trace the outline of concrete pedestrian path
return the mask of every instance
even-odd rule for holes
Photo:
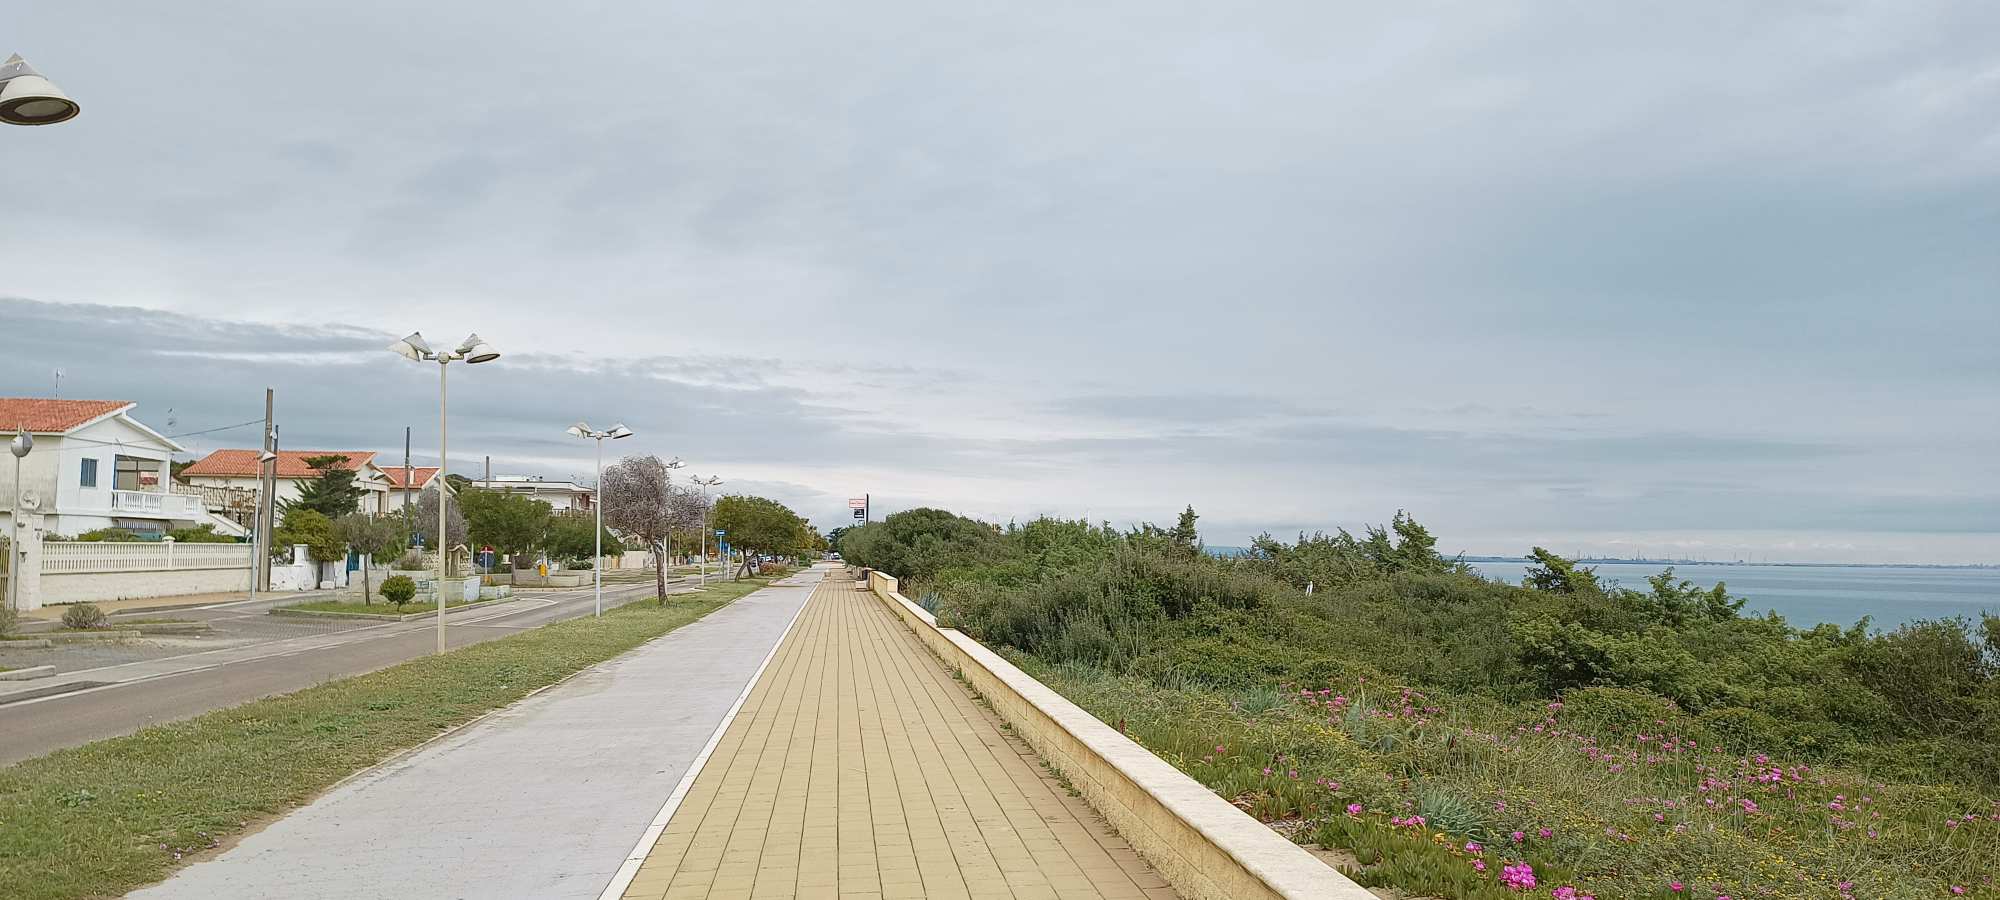
[[[127,895],[136,898],[329,900],[343,898],[597,898],[715,732],[811,594],[823,570],[811,570],[744,597],[683,628],[397,759],[358,775],[210,860],[192,865],[164,883]]]
[[[1095,813],[1065,790],[874,597],[848,579],[824,581],[677,807],[622,894],[631,900],[750,898],[1172,898],[1175,894]]]

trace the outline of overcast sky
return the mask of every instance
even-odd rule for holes
[[[46,395],[60,366],[64,396],[138,400],[141,421],[181,434],[253,420],[274,386],[287,447],[395,451],[412,425],[420,461],[436,456],[436,374],[381,349],[412,328],[447,344],[476,329],[507,356],[452,373],[454,468],[589,476],[590,448],[560,430],[579,417],[640,432],[614,449],[685,457],[690,471],[782,498],[826,527],[844,520],[847,496],[872,492],[878,513],[928,503],[998,520],[1052,513],[1129,523],[1197,506],[1210,544],[1384,520],[1407,508],[1457,552],[1518,554],[1537,542],[1564,551],[1806,560],[2000,562],[2000,6],[1990,3],[1071,3],[953,4],[132,2],[15,4],[4,39],[84,105],[72,123],[0,132],[0,394]],[[199,450],[255,444],[251,427],[187,438]]]

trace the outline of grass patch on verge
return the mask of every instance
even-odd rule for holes
[[[678,628],[767,583],[753,579],[716,585],[699,594],[677,594],[664,604],[641,600],[608,610],[601,619],[585,616],[362,675],[65,750],[0,769],[0,882],[9,898],[40,900],[116,896],[166,877],[184,855],[213,847],[258,819],[301,805],[342,778],[598,662],[604,661]]]
[[[357,600],[321,600],[283,606],[274,609],[357,614],[390,615],[421,613],[426,611],[435,612],[437,608],[434,599],[428,602],[416,601],[405,604],[401,610],[386,601],[379,599],[366,605]],[[446,609],[463,606],[475,601],[467,601],[461,597],[447,600]]]

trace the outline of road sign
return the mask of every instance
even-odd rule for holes
[[[717,529],[714,533],[719,537],[723,536],[727,534],[726,530]]]
[[[852,510],[853,519],[863,519],[866,515],[866,508],[857,507]]]
[[[854,509],[865,509],[867,505],[867,498],[850,498],[850,507]]]

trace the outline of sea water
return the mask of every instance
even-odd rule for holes
[[[1795,627],[1807,628],[1822,622],[1847,627],[1866,615],[1874,628],[1889,630],[1909,621],[1964,616],[1977,625],[1982,611],[2000,615],[2000,569],[1842,566],[1681,564],[1674,567],[1676,581],[1684,579],[1705,588],[1722,581],[1731,595],[1745,598],[1745,615],[1776,611]],[[1646,579],[1663,571],[1665,564],[1599,563],[1593,565],[1599,577],[1636,590],[1649,590]],[[1524,562],[1473,562],[1469,564],[1486,577],[1519,584],[1531,564]]]

